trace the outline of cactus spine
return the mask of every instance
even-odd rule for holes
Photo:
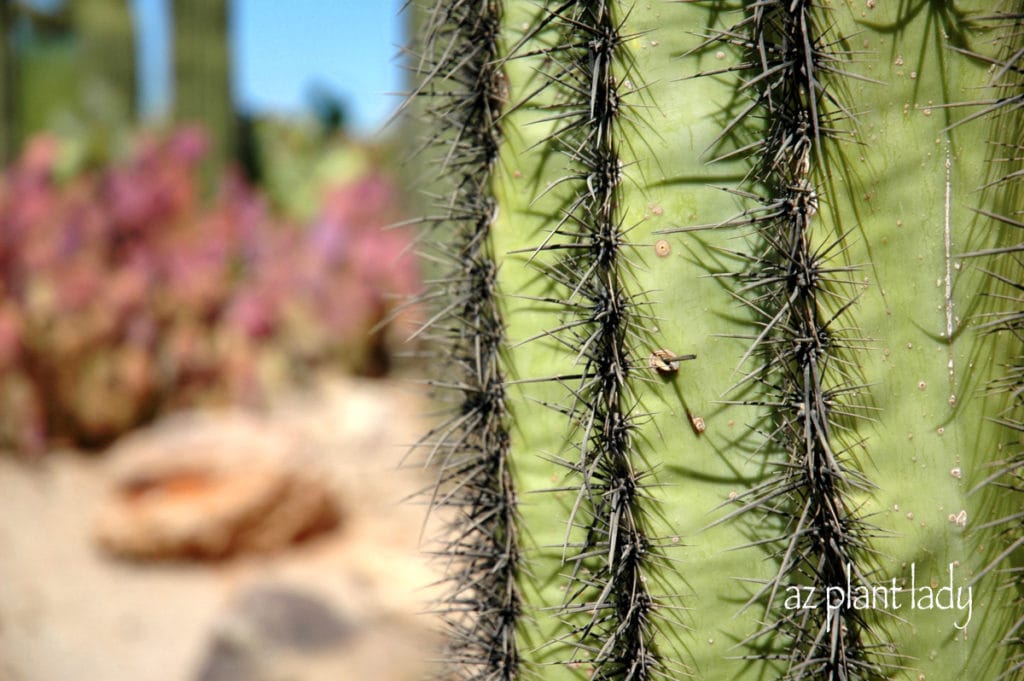
[[[420,443],[432,459],[438,459],[439,479],[433,504],[450,509],[452,520],[440,551],[449,568],[446,578],[448,588],[441,602],[450,642],[445,656],[456,679],[515,680],[519,667],[516,634],[520,604],[518,584],[519,555],[514,485],[508,459],[509,440],[504,377],[500,357],[505,334],[496,290],[496,266],[490,234],[497,209],[490,184],[501,138],[500,120],[502,103],[507,96],[498,55],[503,3],[497,1],[442,3],[426,19],[424,45],[417,65],[426,85],[415,94],[426,99],[424,109],[435,125],[428,145],[435,150],[443,192],[436,205],[439,214],[424,221],[427,229],[424,245],[443,273],[425,295],[425,300],[439,300],[438,311],[421,332],[433,342],[442,377],[432,382],[442,399],[453,401],[450,415]]]
[[[1019,254],[1024,248],[1018,231],[1024,227],[1021,217],[1024,182],[1024,122],[1020,114],[1024,99],[1024,6],[1016,2],[1016,9],[983,16],[978,19],[990,28],[998,51],[993,55],[964,50],[971,57],[990,65],[989,90],[993,96],[985,100],[965,103],[974,106],[976,111],[959,123],[972,126],[986,120],[993,122],[990,144],[988,180],[981,188],[988,195],[989,203],[979,213],[987,227],[996,229],[998,236],[994,247],[967,254],[968,258],[986,256],[996,305],[985,316],[979,328],[996,336],[1004,333],[1017,341],[1014,355],[990,386],[993,392],[1007,397],[1008,403],[994,419],[1004,430],[1008,439],[1001,448],[1009,453],[992,461],[992,471],[982,479],[978,487],[988,492],[986,511],[990,519],[980,527],[994,547],[992,558],[972,577],[975,584],[994,571],[1002,571],[1001,584],[1012,596],[1006,600],[1018,617],[1003,624],[1002,631],[997,631],[999,645],[1006,649],[1006,659],[997,679],[1016,679],[1024,676],[1024,614],[1024,575],[1019,560],[1024,544],[1024,485],[1024,451],[1021,447],[1021,435],[1024,431],[1021,394],[1024,389],[1024,369],[1019,342],[1024,325],[1021,310],[1024,281]]]
[[[557,462],[566,468],[576,490],[562,552],[568,573],[561,611],[570,629],[562,637],[572,650],[563,661],[587,666],[593,679],[648,679],[668,669],[656,650],[654,618],[658,606],[644,575],[658,556],[657,544],[648,536],[645,517],[645,465],[637,450],[636,341],[643,336],[640,290],[630,288],[627,235],[620,206],[623,172],[618,143],[628,102],[619,83],[628,81],[620,21],[610,1],[567,2],[542,10],[527,35],[544,45],[531,54],[543,56],[541,88],[532,95],[540,100],[537,122],[551,126],[544,140],[565,164],[553,186],[556,218],[536,247],[525,249],[552,291],[536,301],[552,310],[558,321],[532,341],[552,339],[567,352],[548,380],[567,389],[562,398],[547,405],[568,418],[566,453],[558,452]]]
[[[765,623],[745,641],[758,644],[758,656],[785,660],[785,680],[883,678],[883,661],[870,651],[874,647],[864,615],[843,602],[832,608],[804,610],[785,606],[788,584],[799,584],[817,594],[870,584],[864,562],[870,530],[858,516],[849,497],[850,490],[868,491],[873,485],[848,463],[851,438],[842,439],[843,422],[863,412],[856,396],[865,388],[856,375],[842,327],[852,302],[852,267],[837,264],[846,245],[841,224],[822,237],[814,225],[821,201],[830,199],[836,152],[849,111],[839,79],[848,59],[823,30],[825,11],[810,1],[747,3],[742,21],[714,34],[708,44],[738,45],[742,59],[728,70],[740,75],[739,92],[751,99],[729,125],[751,127],[757,141],[738,150],[752,157],[753,167],[745,184],[757,206],[715,227],[753,225],[752,250],[730,252],[742,267],[729,276],[737,282],[734,295],[752,310],[754,322],[744,359],[752,364],[735,387],[740,390],[759,383],[768,395],[740,402],[765,408],[764,437],[755,450],[771,460],[776,472],[739,496],[740,513],[754,513],[778,520],[770,526],[780,534],[769,543],[759,538],[750,545],[767,545],[778,572],[749,598],[763,604]]]

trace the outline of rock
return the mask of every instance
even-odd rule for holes
[[[376,681],[420,681],[430,673],[424,659],[431,654],[438,642],[422,625],[392,614],[368,613],[361,616],[350,609],[351,603],[335,601],[274,581],[246,588],[216,620],[193,681],[336,681],[340,679],[372,679]]]
[[[337,665],[337,656],[342,655],[358,633],[357,626],[334,611],[330,606],[314,595],[283,586],[268,585],[254,587],[243,593],[219,621],[195,681],[277,681],[281,679],[308,679],[316,677],[316,670],[328,671]]]
[[[218,638],[214,642],[197,676],[197,681],[262,681],[263,677],[256,663],[246,655],[245,649],[231,643]]]
[[[344,620],[320,600],[308,594],[284,587],[268,586],[251,589],[242,595],[235,610],[240,619],[249,623],[260,639],[277,647],[311,651],[340,646],[353,635],[356,625]]]
[[[253,415],[239,412],[215,417],[196,413],[178,416],[129,437],[111,452],[113,486],[98,514],[95,526],[96,540],[105,550],[128,559],[220,559],[241,553],[273,551],[336,526],[341,513],[321,471],[299,455],[298,441],[286,431],[266,425]]]

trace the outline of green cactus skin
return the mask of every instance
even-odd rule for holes
[[[506,470],[514,471],[521,555],[518,678],[879,679],[1022,679],[1022,644],[1020,476],[1020,148],[1020,7],[987,21],[984,3],[794,2],[721,3],[565,2],[506,4],[503,65],[512,93],[502,116],[500,157],[485,177],[500,208],[489,235],[505,322],[504,397],[511,409]],[[844,589],[849,568],[851,586],[902,587],[891,603],[822,605],[824,588]],[[948,583],[972,594],[969,626],[967,608],[942,609],[924,597]],[[663,374],[647,368],[648,356],[658,348],[699,357]],[[797,585],[814,593],[815,607],[796,610],[788,600]]]

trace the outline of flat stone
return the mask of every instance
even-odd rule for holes
[[[118,556],[135,559],[221,559],[239,554],[277,550],[338,525],[340,514],[337,503],[321,472],[298,456],[297,441],[285,431],[268,426],[255,417],[240,412],[227,419],[221,416],[216,427],[200,414],[183,415],[131,436],[113,449],[111,461],[112,484],[95,520],[95,538],[101,547]]]

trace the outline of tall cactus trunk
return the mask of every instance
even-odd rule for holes
[[[80,68],[81,74],[80,85],[83,104],[87,111],[98,112],[107,120],[121,124],[128,124],[134,121],[137,110],[135,40],[134,25],[128,0],[74,0],[71,4],[73,26],[82,44]]]
[[[212,149],[205,169],[207,175],[235,156],[237,145],[236,119],[232,95],[230,47],[228,43],[229,13],[229,0],[173,0],[173,37],[174,118],[181,123],[201,125],[210,136]]]
[[[5,165],[13,160],[17,152],[17,122],[18,118],[17,101],[17,63],[13,40],[14,8],[11,0],[0,0],[0,166]]]
[[[441,606],[453,622],[450,661],[454,678],[741,679],[1024,679],[1024,522],[1021,511],[1021,295],[1024,6],[971,4],[782,1],[652,3],[604,0],[550,2],[437,0],[419,76],[445,190],[425,236],[430,252],[446,268],[426,298],[438,311],[424,331],[445,359],[436,387],[455,394],[454,415],[424,440],[441,469],[435,504],[454,507],[445,535],[451,591]],[[494,654],[498,641],[517,647],[516,664]]]

